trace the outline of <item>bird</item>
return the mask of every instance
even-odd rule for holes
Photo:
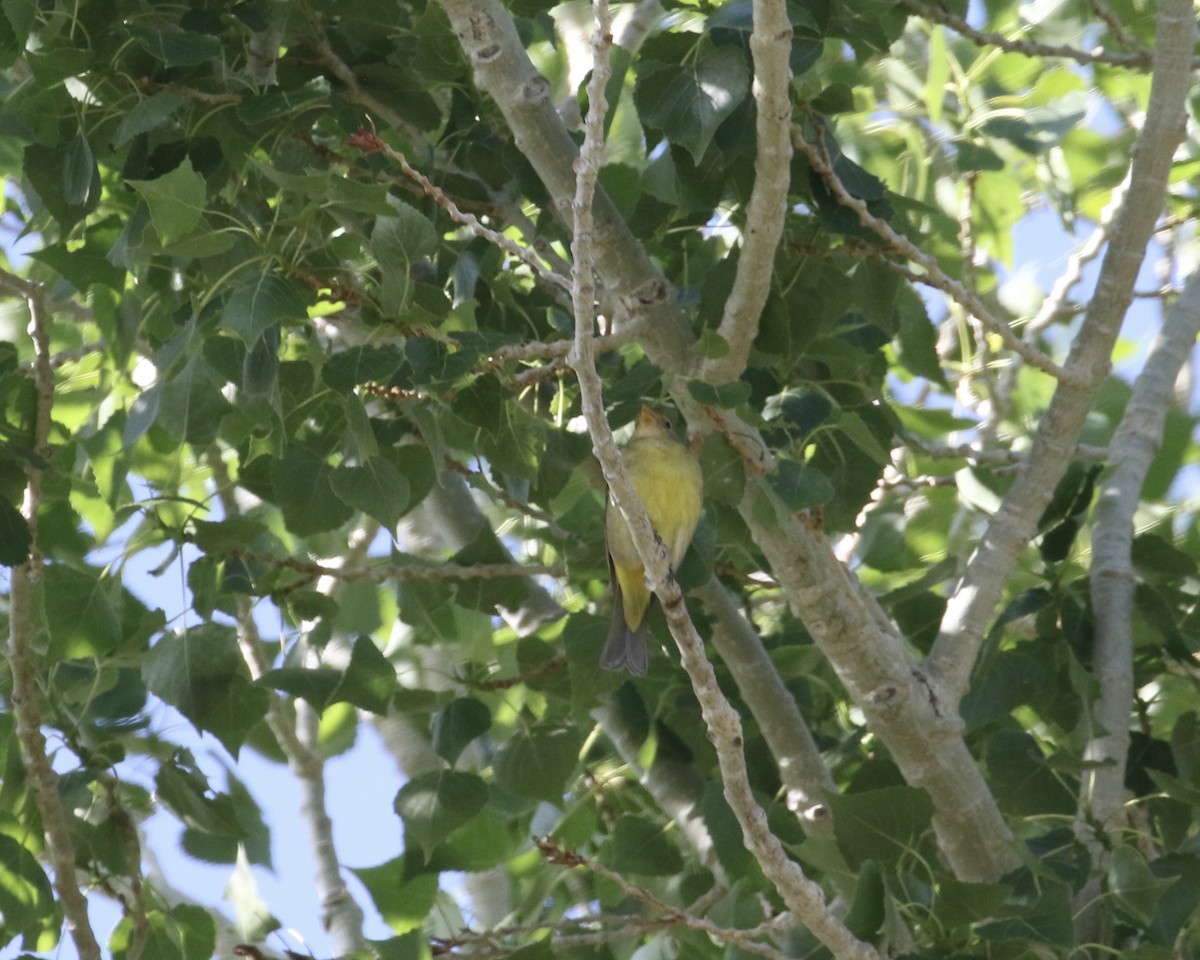
[[[636,420],[633,434],[623,449],[623,460],[631,482],[641,499],[657,536],[669,550],[672,572],[678,569],[689,547],[702,511],[703,479],[699,464],[688,448],[675,436],[670,419],[644,404]],[[624,518],[610,496],[605,518],[606,542],[615,610],[599,665],[604,669],[644,676],[647,671],[646,618],[653,596],[645,581],[645,571]]]

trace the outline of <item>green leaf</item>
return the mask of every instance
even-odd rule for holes
[[[406,846],[417,846],[427,854],[453,831],[470,821],[485,805],[488,799],[488,788],[482,779],[470,773],[441,770],[421,775],[411,780],[401,788],[395,799],[395,809],[404,821]]]
[[[216,946],[215,924],[207,908],[182,903],[166,911],[156,910],[146,911],[144,927],[135,934],[132,921],[127,917],[118,924],[111,937],[109,945],[114,956],[125,957],[132,939],[136,938],[141,948],[140,960],[207,960],[213,956]]]
[[[503,747],[496,759],[494,768],[497,784],[517,795],[545,801],[558,806],[562,806],[567,779],[576,768],[583,735],[573,726],[545,721],[513,735]]]
[[[986,742],[985,757],[991,783],[997,800],[1005,812],[1017,815],[1068,815],[1075,810],[1075,793],[1071,778],[1051,769],[1035,740],[1023,731],[1001,730]]]
[[[65,149],[63,165],[63,195],[70,206],[83,206],[88,203],[94,179],[97,175],[96,163],[88,140],[82,133],[77,133]]]
[[[434,872],[412,874],[408,869],[410,857],[402,856],[375,867],[351,868],[353,872],[364,885],[380,915],[395,933],[404,934],[421,928],[427,916],[434,906],[439,889],[438,874]],[[413,960],[420,956],[416,953]]]
[[[1141,926],[1148,926],[1153,918],[1159,901],[1177,879],[1157,878],[1152,872],[1141,853],[1129,845],[1122,844],[1114,848],[1109,866],[1108,879],[1109,891],[1115,896],[1119,909],[1128,914]]]
[[[221,384],[215,372],[201,356],[194,356],[175,376],[160,385],[160,393],[155,422],[173,436],[198,447],[205,447],[212,443],[218,434],[222,419],[232,408],[221,392]]]
[[[24,516],[5,498],[0,495],[0,564],[17,567],[28,559],[32,542],[32,535]]]
[[[778,461],[777,470],[767,476],[767,480],[788,509],[793,512],[813,507],[825,503],[834,496],[835,491],[829,480],[821,471],[802,465],[791,460],[782,459]]]
[[[395,669],[369,637],[361,636],[354,641],[350,660],[343,671],[330,667],[310,668],[286,667],[267,671],[255,681],[257,685],[273,688],[304,699],[321,713],[333,704],[344,702],[380,715],[386,713],[396,686]]]
[[[910,287],[901,287],[897,295],[898,338],[900,359],[908,370],[917,376],[923,377],[941,386],[948,386],[937,350],[937,329],[930,319],[924,303]]]
[[[844,922],[849,930],[858,938],[867,942],[874,942],[885,921],[887,912],[887,899],[882,870],[876,860],[868,860],[859,867],[857,876],[853,902]]]
[[[878,464],[886,466],[891,461],[887,452],[865,422],[858,414],[846,412],[838,420],[837,427],[865,454]]]
[[[1065,948],[1075,947],[1071,902],[1071,889],[1066,883],[1050,879],[1042,879],[1037,897],[1030,904],[1011,917],[977,927],[977,934],[988,941],[1003,941],[1007,940],[1030,941]]]
[[[222,326],[235,332],[241,337],[247,348],[253,348],[268,330],[276,326],[282,327],[293,326],[306,320],[307,312],[304,299],[295,283],[270,273],[260,272],[250,281],[233,292],[226,303],[222,316]]]
[[[291,446],[282,458],[272,459],[270,472],[275,501],[282,511],[289,530],[298,536],[306,536],[336,528],[353,516],[353,510],[334,492],[331,481],[333,470],[323,459],[303,447]]]
[[[401,349],[394,346],[378,347],[351,347],[339,352],[329,359],[322,368],[322,377],[331,388],[342,393],[348,393],[357,385],[370,382],[387,383],[406,361]]]
[[[917,850],[931,830],[933,804],[925,790],[908,787],[888,787],[882,789],[830,798],[837,841],[851,867],[856,869],[869,860],[875,860],[886,865],[893,865],[902,857]]]
[[[187,98],[175,93],[161,92],[138,101],[122,118],[112,142],[115,147],[122,147],[131,139],[165,124],[172,114],[188,103]]]
[[[120,589],[118,582],[101,578],[89,568],[81,568],[59,563],[46,568],[42,584],[47,633],[51,639],[51,653],[56,658],[78,658],[110,654],[117,650],[124,636],[119,609],[119,600],[113,591]]]
[[[31,852],[11,837],[0,832],[0,912],[4,925],[0,932],[7,939],[23,932],[35,934],[55,913],[54,895],[48,878]]]
[[[253,725],[265,716],[268,703],[267,691],[251,685],[233,630],[215,623],[191,628],[185,632],[163,636],[151,649],[144,662],[142,674],[148,689],[161,699],[177,709],[199,730],[211,733],[235,756]]]
[[[714,386],[703,381],[693,380],[688,382],[688,389],[691,396],[699,403],[724,409],[733,409],[748,402],[751,396],[751,385],[744,381],[734,381]]]
[[[193,542],[206,553],[224,553],[245,547],[267,530],[266,524],[253,518],[241,516],[233,516],[223,520],[214,522],[198,520],[193,521]]]
[[[492,722],[491,711],[480,700],[468,697],[455,699],[445,706],[434,716],[431,730],[433,746],[437,754],[453,765],[467,745],[490,729]]]
[[[665,838],[663,824],[641,816],[626,814],[618,820],[611,836],[602,853],[602,859],[605,864],[623,875],[675,876],[683,870],[683,861],[678,847]]]
[[[947,878],[939,882],[934,908],[934,914],[940,923],[949,928],[964,927],[995,917],[1014,890],[1011,886],[1001,883],[969,883]]]
[[[161,242],[166,245],[190,235],[200,221],[207,204],[207,191],[204,179],[193,169],[190,157],[185,157],[180,165],[168,174],[152,180],[131,180],[125,181],[142,196],[149,208],[152,222]]]
[[[218,37],[181,30],[161,30],[135,24],[130,28],[139,45],[154,57],[169,66],[176,67],[196,66],[218,58],[222,52]]]
[[[702,40],[693,56],[681,65],[650,60],[642,62],[635,92],[635,99],[639,113],[644,123],[663,132],[669,140],[686,148],[699,165],[719,125],[737,109],[749,92],[749,73],[744,55],[739,48],[715,46],[710,40]]]
[[[381,456],[371,456],[360,466],[339,466],[330,473],[330,482],[333,490],[347,505],[376,519],[388,530],[395,530],[400,519],[409,507],[408,481],[391,461]]]

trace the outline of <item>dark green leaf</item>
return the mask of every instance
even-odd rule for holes
[[[272,460],[271,479],[275,500],[283,512],[289,530],[298,536],[306,536],[336,528],[351,518],[354,511],[335,494],[331,483],[333,470],[322,458],[302,447],[292,446],[282,458]]]
[[[793,512],[813,507],[824,503],[833,497],[835,491],[827,478],[819,471],[790,460],[779,460],[776,472],[769,475],[767,479],[786,507]]]
[[[222,325],[238,334],[248,348],[253,348],[270,328],[293,326],[305,320],[307,315],[304,299],[295,283],[269,272],[260,272],[248,283],[235,290],[225,305],[222,317]]]
[[[863,793],[840,796],[830,798],[837,841],[849,864],[855,869],[871,859],[884,864],[894,864],[902,857],[917,850],[931,829],[933,805],[926,791],[908,787],[890,787]]]
[[[406,845],[417,847],[428,853],[454,830],[464,825],[483,809],[488,799],[488,789],[483,780],[473,774],[443,770],[430,772],[412,779],[400,789],[395,800],[395,809],[404,821]]]
[[[194,169],[190,157],[185,157],[179,166],[165,175],[153,180],[131,180],[125,181],[144,198],[150,210],[151,220],[162,243],[168,245],[189,236],[199,223],[207,204],[207,191],[204,180]]]
[[[24,516],[4,497],[0,497],[0,564],[17,567],[28,559],[32,542],[32,536]]]
[[[699,403],[725,409],[733,409],[749,401],[751,394],[750,384],[742,381],[735,381],[715,386],[702,381],[693,380],[688,382],[688,390],[692,397]]]
[[[378,520],[386,530],[394,530],[402,516],[410,506],[408,484],[406,479],[391,461],[381,456],[369,457],[361,466],[342,466],[334,469],[330,475],[330,481],[333,491],[348,505]]]
[[[268,701],[267,690],[252,687],[232,629],[212,624],[192,628],[183,633],[163,636],[149,652],[143,668],[143,678],[149,690],[167,703],[175,707],[199,730],[213,733],[235,757],[253,725],[265,715]]]
[[[515,734],[507,741],[497,757],[494,768],[497,784],[517,795],[545,801],[558,806],[562,805],[567,779],[575,769],[582,741],[580,731],[573,727],[552,722],[542,722]]]
[[[219,40],[215,37],[184,31],[160,31],[147,26],[134,25],[132,31],[139,45],[154,57],[169,66],[178,67],[199,65],[219,57],[221,50]]]
[[[97,172],[94,157],[89,143],[83,133],[78,133],[66,147],[63,164],[63,195],[70,206],[85,206],[88,202],[93,182]]]
[[[402,856],[375,867],[351,869],[369,893],[377,910],[392,930],[401,934],[420,929],[434,904],[439,890],[438,875],[434,872],[411,874],[407,867],[410,858]],[[418,960],[422,955],[419,950],[411,953],[413,960]]]
[[[741,51],[731,47],[719,47],[703,40],[694,56],[681,65],[645,60],[640,68],[635,97],[639,113],[644,123],[663,132],[671,141],[688,149],[696,163],[700,163],[720,124],[735,111],[749,92],[747,63]]]
[[[476,698],[456,698],[440,710],[433,718],[431,734],[435,751],[449,763],[454,764],[467,745],[489,729],[492,722],[491,712],[486,705]]]
[[[683,870],[683,862],[678,847],[669,842],[664,835],[664,825],[645,817],[627,814],[618,820],[608,843],[602,853],[602,861],[622,875],[675,876]]]

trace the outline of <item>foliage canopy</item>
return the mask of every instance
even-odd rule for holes
[[[338,956],[664,957],[1066,957],[1093,946],[1149,959],[1200,956],[1200,737],[1193,406],[1180,372],[1200,325],[1195,239],[1194,13],[1184,0],[974,4],[882,0],[635,3],[613,7],[612,46],[592,26],[607,6],[515,0],[204,2],[5,0],[0,6],[0,167],[8,177],[0,314],[0,560],[10,568],[0,706],[0,944],[50,952],[66,922],[84,959],[202,958],[263,939],[276,923],[247,878],[271,862],[272,831],[237,763],[250,750],[289,767],[310,825],[323,924]],[[621,428],[646,401],[679,409],[705,473],[705,516],[678,578],[686,609],[664,577],[650,675],[636,680],[596,669],[609,611],[603,531],[606,477],[621,500],[619,462],[588,394],[590,342],[609,423]],[[324,761],[352,748],[364,725],[375,723],[400,766],[395,803],[404,855],[353,870],[372,903],[348,895],[324,803]],[[230,866],[235,920],[177,896],[147,858],[138,824],[163,809],[179,820],[187,856]],[[122,903],[117,929],[91,931],[81,890]],[[228,772],[223,783],[170,728],[182,716]],[[361,910],[377,910],[395,937],[368,943]],[[161,601],[171,577],[186,582],[186,611]],[[149,583],[126,572],[144,554],[158,563]]]

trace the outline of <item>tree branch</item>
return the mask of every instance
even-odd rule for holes
[[[1097,225],[1085,242],[1072,253],[1068,260],[1066,268],[1058,278],[1037,313],[1025,328],[1025,338],[1032,338],[1051,325],[1064,310],[1068,294],[1082,278],[1084,267],[1098,256],[1109,238],[1113,221],[1120,209],[1131,180],[1128,173],[1121,183],[1114,189]]]
[[[787,210],[792,150],[789,137],[791,110],[789,97],[790,73],[789,57],[793,32],[783,0],[753,0],[753,28],[749,43],[754,67],[754,96],[756,104],[756,138],[755,181],[746,210],[741,237],[741,249],[734,280],[717,333],[730,348],[724,356],[706,361],[702,374],[705,380],[718,383],[735,380],[744,371],[770,289],[776,254]]]
[[[784,685],[759,636],[738,610],[729,592],[714,576],[694,591],[715,621],[712,642],[737,684],[744,703],[748,705],[777,764],[787,795],[788,806],[800,819],[806,831],[831,836],[833,827],[826,798],[838,792],[831,775],[793,698]]]
[[[1185,132],[1185,106],[1191,83],[1191,60],[1196,30],[1194,14],[1189,0],[1165,0],[1158,6],[1152,87],[1145,122],[1135,141],[1129,188],[1116,220],[1095,291],[1082,326],[1072,346],[1066,366],[1073,376],[1061,380],[1038,430],[1028,458],[987,529],[949,603],[929,659],[931,673],[942,681],[950,708],[955,708],[965,691],[988,624],[1000,599],[1009,573],[1035,533],[1037,522],[1070,460],[1079,433],[1101,383],[1110,371],[1112,349],[1131,298],[1134,284],[1164,200],[1173,155]]]
[[[758,546],[762,549],[794,612],[803,622],[875,732],[886,746],[908,784],[925,789],[935,805],[934,826],[940,846],[957,878],[970,881],[995,881],[1018,865],[1010,832],[962,738],[958,713],[947,709],[938,684],[917,666],[902,635],[861,582],[838,561],[821,531],[811,529],[780,503],[764,477],[750,476],[739,509]]]
[[[288,761],[289,768],[300,784],[302,795],[302,815],[308,828],[310,847],[316,866],[315,882],[322,909],[322,925],[330,932],[341,956],[368,950],[368,944],[363,934],[364,914],[344,882],[326,802],[323,760],[314,752],[317,717],[306,705],[298,701],[295,714],[290,716],[284,700],[271,694],[266,721]],[[238,646],[254,680],[260,677],[271,667],[265,656],[250,597],[236,594]],[[232,518],[240,513],[229,474],[219,449],[210,446],[207,459],[225,515]]]
[[[1122,420],[1111,442],[1109,460],[1115,467],[1102,483],[1093,516],[1091,593],[1095,630],[1093,668],[1100,694],[1092,710],[1093,733],[1083,757],[1100,765],[1086,772],[1081,785],[1081,802],[1114,842],[1120,827],[1133,698],[1133,605],[1137,579],[1131,560],[1133,521],[1148,469],[1161,444],[1164,421],[1176,380],[1200,333],[1200,270],[1191,275],[1181,296],[1170,307],[1142,371],[1135,382]]]
[[[31,465],[26,468],[26,485],[22,511],[33,539],[28,561],[13,568],[9,599],[9,631],[7,655],[12,673],[12,699],[22,763],[40,818],[53,880],[69,932],[81,960],[101,960],[101,950],[89,920],[87,899],[76,884],[76,855],[67,814],[58,789],[58,777],[50,762],[42,726],[35,646],[40,626],[38,610],[45,563],[37,543],[37,514],[42,501],[42,468]],[[34,345],[36,398],[33,449],[42,459],[50,458],[49,438],[54,394],[54,381],[47,324],[48,320],[43,286],[0,271],[0,287],[26,299],[30,314],[29,332]]]

